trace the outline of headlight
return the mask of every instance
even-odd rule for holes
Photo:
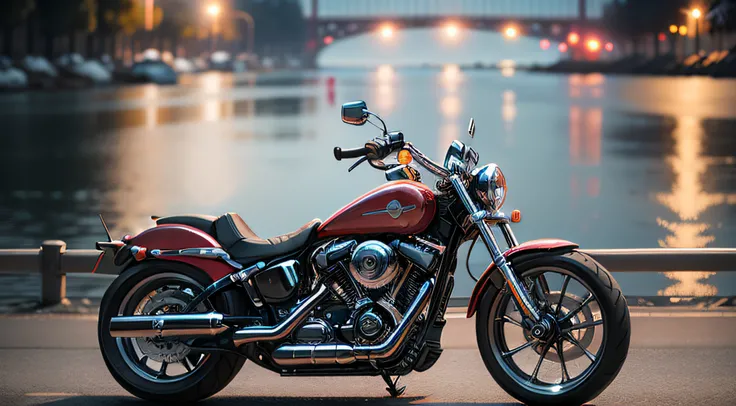
[[[476,196],[488,207],[495,211],[500,209],[505,201],[507,190],[506,179],[499,167],[495,164],[489,164],[476,169],[472,172],[473,178],[473,184]]]

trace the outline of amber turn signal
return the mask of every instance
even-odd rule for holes
[[[405,149],[403,149],[398,152],[397,159],[399,163],[403,165],[407,165],[412,162],[413,158],[409,150]]]
[[[521,220],[521,214],[520,210],[513,210],[511,213],[511,222],[516,223],[520,222]]]

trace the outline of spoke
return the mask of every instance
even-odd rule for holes
[[[495,321],[498,322],[510,323],[510,324],[523,328],[523,327],[520,322],[517,321],[512,318],[508,315],[504,315],[503,318],[496,318]]]
[[[566,290],[571,279],[570,275],[566,275],[562,285],[560,296],[557,306],[555,310],[555,317],[559,317],[559,314],[562,307],[564,296],[565,298]]]
[[[528,342],[512,350],[503,353],[501,356],[505,358],[510,357],[527,348],[537,343],[536,341],[528,341]]]
[[[529,382],[533,382],[538,379],[537,378],[539,371],[544,359],[548,352],[551,346],[551,341],[546,344],[545,345],[541,354],[534,370],[530,378]]]
[[[162,361],[162,364],[156,376],[158,378],[166,375],[166,372],[168,364],[166,361]]]
[[[148,360],[148,356],[146,355],[144,355],[140,360],[139,362],[144,365],[146,365]]]
[[[189,365],[189,361],[187,357],[184,357],[180,362],[185,368],[188,371],[186,372],[190,372],[192,371],[192,367]]]
[[[596,358],[593,354],[581,345],[571,334],[568,333],[563,336],[563,339],[566,339],[573,344],[582,350],[589,359],[591,362],[595,362]]]
[[[588,328],[591,327],[603,324],[603,320],[601,319],[599,320],[591,321],[583,323],[572,325],[571,327],[567,328],[561,330],[561,333],[564,334],[571,332],[570,331]]]
[[[561,364],[561,370],[562,378],[561,383],[565,382],[566,380],[570,380],[570,377],[566,367],[566,365],[564,357],[564,352],[562,346],[562,341],[560,338],[555,345],[555,349],[560,360]]]
[[[561,322],[565,322],[569,320],[573,317],[592,301],[595,300],[595,299],[592,293],[589,293],[588,297],[575,309],[567,314],[561,319],[559,321]]]

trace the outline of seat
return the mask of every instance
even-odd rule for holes
[[[256,235],[240,216],[234,213],[228,213],[215,220],[215,225],[216,238],[235,260],[246,265],[259,260],[266,259],[288,254],[297,251],[315,239],[321,221],[316,218],[293,232],[267,239],[263,239]]]

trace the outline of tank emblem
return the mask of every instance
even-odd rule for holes
[[[388,203],[385,209],[367,212],[361,214],[364,216],[381,214],[385,213],[389,214],[392,218],[397,219],[404,213],[415,209],[417,205],[412,205],[402,206],[398,200],[393,200]]]

